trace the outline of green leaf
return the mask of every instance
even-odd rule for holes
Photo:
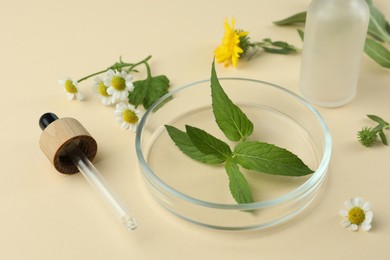
[[[379,135],[381,140],[384,145],[388,145],[388,142],[386,136],[383,131],[383,130],[379,132]]]
[[[378,123],[378,125],[372,129],[373,132],[377,134],[378,133],[383,144],[388,145],[387,137],[386,136],[383,130],[386,129],[390,128],[390,124],[381,118],[381,117],[374,115],[370,114],[372,115],[367,115],[367,117],[374,121]]]
[[[277,175],[294,176],[301,176],[313,173],[311,169],[302,162],[296,155],[289,151],[271,144],[257,141],[252,141],[250,142],[244,142],[237,145],[234,150],[234,157],[240,165],[247,169],[254,170],[260,172]]]
[[[364,50],[365,53],[376,62],[383,67],[388,68],[390,68],[390,51],[386,49],[383,45],[373,39],[369,38],[367,38],[365,43]]]
[[[277,54],[285,54],[294,53],[297,51],[295,47],[296,46],[291,45],[286,42],[282,41],[272,41],[271,39],[267,38],[263,40],[268,46],[262,46],[263,50],[267,52]]]
[[[169,83],[169,79],[164,75],[158,75],[160,76],[149,77],[144,80],[141,80],[133,82],[134,90],[130,92],[128,97],[129,103],[133,104],[136,107],[142,104],[146,110],[156,101],[161,97],[167,93],[168,93]]]
[[[304,39],[304,31],[300,29],[297,29],[297,31],[301,40],[303,41]]]
[[[169,135],[179,149],[185,154],[191,158],[197,161],[208,164],[219,164],[224,162],[225,160],[224,158],[222,159],[215,156],[211,154],[212,155],[207,155],[200,151],[199,150],[192,142],[187,133],[180,130],[174,127],[169,125],[165,125]]]
[[[386,24],[386,30],[389,35],[390,35],[390,24],[388,21]]]
[[[239,107],[236,106],[229,98],[222,88],[218,79],[215,69],[215,61],[212,65],[211,80],[211,91],[213,112],[217,123],[219,127],[228,139],[232,141],[238,141],[247,137],[252,134],[253,130],[253,125],[252,123]]]
[[[372,1],[368,0],[366,0],[367,3],[370,9],[370,20],[368,30],[368,34],[380,41],[389,41],[390,37],[390,34],[388,30],[389,24],[386,20],[385,16],[384,15],[379,9],[375,7]]]
[[[367,114],[367,117],[376,122],[380,124],[385,126],[390,124],[384,120],[380,117],[376,115],[369,114],[368,116]]]
[[[306,22],[306,12],[300,12],[284,19],[277,21],[272,22],[277,25],[282,26],[296,24],[301,24]]]
[[[247,203],[251,203],[254,201],[253,200],[250,188],[244,176],[240,171],[238,166],[237,163],[232,160],[227,160],[225,167],[225,169],[228,175],[229,179],[229,185],[230,191],[233,197],[236,201],[236,202],[242,204]]]
[[[379,135],[381,140],[383,144],[388,145],[387,139],[385,134],[384,133],[382,129],[380,132],[379,130]]]
[[[191,142],[195,145],[198,150],[207,155],[212,155],[219,159],[225,159],[231,157],[232,152],[229,146],[224,142],[211,135],[205,131],[201,129],[187,125],[186,126],[186,130]]]

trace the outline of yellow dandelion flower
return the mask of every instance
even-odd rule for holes
[[[241,55],[244,51],[240,44],[242,38],[248,35],[249,32],[242,31],[234,29],[235,21],[233,17],[231,27],[226,18],[224,26],[225,31],[223,39],[221,44],[215,51],[215,57],[218,63],[224,63],[225,67],[231,64],[236,67],[239,59]]]

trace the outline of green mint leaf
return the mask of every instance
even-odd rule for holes
[[[283,26],[287,25],[298,24],[305,23],[306,21],[306,12],[300,12],[284,19],[277,21],[272,22],[276,25]]]
[[[129,103],[133,104],[136,107],[142,104],[146,110],[156,101],[161,97],[167,93],[168,93],[169,83],[169,79],[164,75],[158,75],[160,76],[149,77],[144,80],[141,80],[133,82],[134,90],[130,92],[128,97]]]
[[[379,136],[383,144],[388,145],[387,137],[386,136],[383,130],[386,129],[390,128],[390,124],[384,120],[380,117],[375,115],[367,115],[367,117],[374,121],[378,123],[378,125],[372,129],[372,132],[376,133],[374,134],[379,134]]]
[[[307,166],[294,154],[287,150],[271,144],[255,141],[244,142],[237,145],[234,150],[234,157],[240,165],[247,169],[254,170],[260,172],[277,175],[294,176],[301,176],[313,173],[313,171]]]
[[[241,109],[234,104],[229,98],[222,88],[218,79],[215,68],[215,64],[214,60],[212,65],[211,80],[211,91],[213,112],[217,123],[219,127],[228,139],[232,141],[238,141],[247,137],[252,134],[253,130],[253,124],[242,111]]]
[[[189,137],[192,143],[203,153],[207,155],[212,155],[221,160],[225,160],[231,156],[232,152],[228,144],[213,136],[201,129],[187,125],[186,126],[186,130]]]
[[[384,120],[380,117],[375,115],[370,114],[368,115],[367,116],[367,117],[376,122],[384,126],[388,126],[390,124]]]
[[[236,201],[236,202],[242,204],[247,203],[251,203],[254,201],[253,200],[250,188],[244,176],[240,171],[238,166],[237,163],[232,160],[228,159],[225,165],[225,169],[228,175],[229,179],[229,185],[230,191],[233,197]]]
[[[390,68],[390,51],[386,49],[383,45],[373,39],[369,38],[367,38],[365,43],[364,52],[371,58],[376,62],[383,67],[388,68]]]
[[[207,155],[200,151],[199,150],[192,142],[187,133],[180,130],[174,127],[169,125],[165,125],[166,128],[169,135],[179,149],[185,154],[191,158],[197,161],[208,164],[219,164],[224,162],[225,161],[224,157],[223,159],[217,157],[212,154]]]
[[[368,30],[368,34],[372,36],[374,38],[380,41],[389,41],[390,37],[390,32],[389,34],[388,27],[389,25],[383,13],[377,8],[376,8],[371,0],[366,0],[367,3],[370,9],[370,18]]]
[[[388,141],[387,140],[386,135],[385,135],[383,130],[381,130],[380,132],[379,130],[379,135],[381,140],[384,145],[388,145]]]

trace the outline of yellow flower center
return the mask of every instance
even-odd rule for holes
[[[128,123],[131,124],[136,124],[138,121],[138,117],[135,112],[129,109],[128,109],[124,111],[122,117],[123,115],[123,120]]]
[[[78,90],[77,89],[71,80],[66,80],[65,85],[64,83],[65,89],[68,93],[70,93],[74,94],[78,93]]]
[[[364,210],[359,207],[353,207],[353,208],[349,210],[348,215],[348,219],[352,224],[356,224],[358,225],[362,223],[365,219],[365,214]]]
[[[103,82],[100,82],[98,86],[98,91],[100,94],[101,95],[105,97],[107,97],[111,95],[107,93],[107,88],[109,88],[105,85],[104,84]]]
[[[112,79],[111,83],[113,88],[119,91],[122,91],[126,89],[126,83],[125,79],[119,76],[114,76]]]

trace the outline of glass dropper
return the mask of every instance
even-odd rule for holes
[[[137,228],[137,222],[131,211],[127,208],[123,204],[109,187],[103,177],[80,148],[81,145],[76,137],[75,139],[66,143],[59,153],[58,158],[66,158],[72,162],[87,180],[94,189],[104,200],[124,226],[129,230],[133,230]],[[54,113],[45,113],[41,118],[39,122],[41,129],[45,131],[45,128],[54,121],[60,120]]]

